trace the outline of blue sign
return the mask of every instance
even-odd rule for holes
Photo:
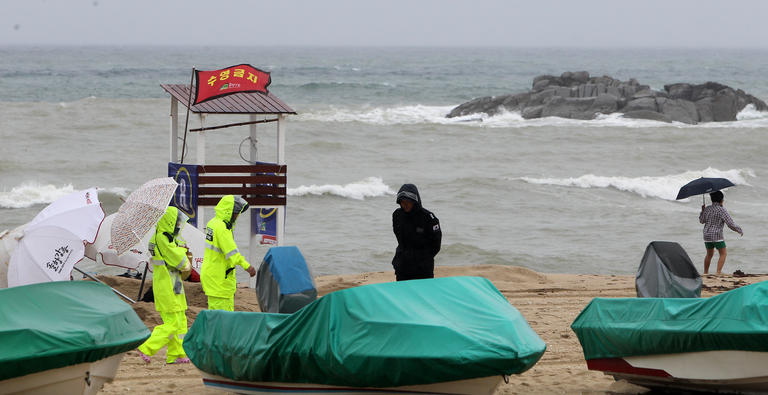
[[[168,176],[173,178],[179,185],[173,198],[170,205],[176,207],[191,219],[187,222],[197,227],[198,199],[198,180],[197,165],[193,164],[184,164],[168,162]]]
[[[251,214],[252,234],[256,234],[260,235],[260,244],[277,244],[277,208],[261,208],[251,210]]]

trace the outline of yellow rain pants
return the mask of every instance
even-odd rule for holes
[[[149,356],[153,355],[167,345],[167,352],[166,363],[174,363],[177,358],[187,357],[182,346],[183,339],[182,335],[187,333],[187,319],[184,311],[178,312],[160,312],[163,324],[155,327],[150,336],[143,344],[138,347],[139,351]]]
[[[229,298],[225,298],[210,296],[208,296],[208,310],[217,310],[234,311],[234,297]]]

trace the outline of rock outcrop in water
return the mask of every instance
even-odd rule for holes
[[[450,118],[478,113],[484,113],[492,116],[504,111],[520,112],[523,118],[528,119],[553,116],[565,118],[589,120],[595,118],[598,114],[621,113],[627,118],[645,119],[692,124],[703,122],[735,121],[738,113],[751,103],[758,111],[768,111],[768,104],[744,91],[714,82],[699,84],[677,83],[664,86],[664,91],[653,90],[633,79],[621,81],[608,76],[592,77],[585,71],[564,73],[560,76],[542,75],[534,78],[531,91],[516,94],[473,99],[454,108],[446,117]]]

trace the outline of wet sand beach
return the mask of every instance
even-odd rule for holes
[[[646,389],[623,382],[617,382],[602,373],[588,370],[577,338],[570,328],[571,323],[593,297],[636,297],[633,275],[542,274],[525,268],[495,265],[456,267],[437,267],[435,276],[480,276],[488,278],[524,316],[534,330],[547,344],[547,351],[534,367],[520,375],[513,376],[496,390],[496,394],[563,393],[643,393]],[[209,394],[222,393],[204,387],[200,374],[193,365],[166,365],[164,350],[154,356],[151,364],[144,364],[136,352],[132,351],[123,359],[114,382],[104,385],[101,394],[146,393],[170,393]],[[342,275],[319,276],[315,279],[319,296],[338,290],[361,285],[394,281],[394,273],[390,271]],[[727,275],[703,277],[702,297],[708,297],[736,288],[768,279],[768,275],[750,275],[742,276]],[[198,312],[207,305],[199,283],[185,283],[188,305],[187,317],[190,326]],[[246,284],[239,284],[235,300],[235,309],[239,311],[259,311],[256,293]],[[137,296],[140,280],[103,275],[102,280],[131,297]],[[149,329],[162,322],[152,303],[138,302],[133,307]]]

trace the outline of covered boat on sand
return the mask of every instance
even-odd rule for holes
[[[99,283],[86,281],[69,281],[65,282],[48,282],[16,287],[0,290],[0,393],[96,394],[106,382],[111,381],[125,352],[134,349],[148,337],[150,333],[131,307],[116,296],[108,286]]]
[[[545,351],[545,344],[531,328],[522,316],[487,279],[476,277],[450,277],[368,285],[333,292],[311,303],[292,315],[203,310],[184,339],[184,349],[196,367],[202,371],[204,384],[224,390],[241,393],[406,393],[491,394],[505,375],[522,373],[535,364]]]
[[[653,388],[672,388],[699,391],[738,392],[768,392],[768,282],[760,282],[705,299],[691,298],[596,298],[580,313],[571,326],[581,342],[588,368],[640,385]]]

